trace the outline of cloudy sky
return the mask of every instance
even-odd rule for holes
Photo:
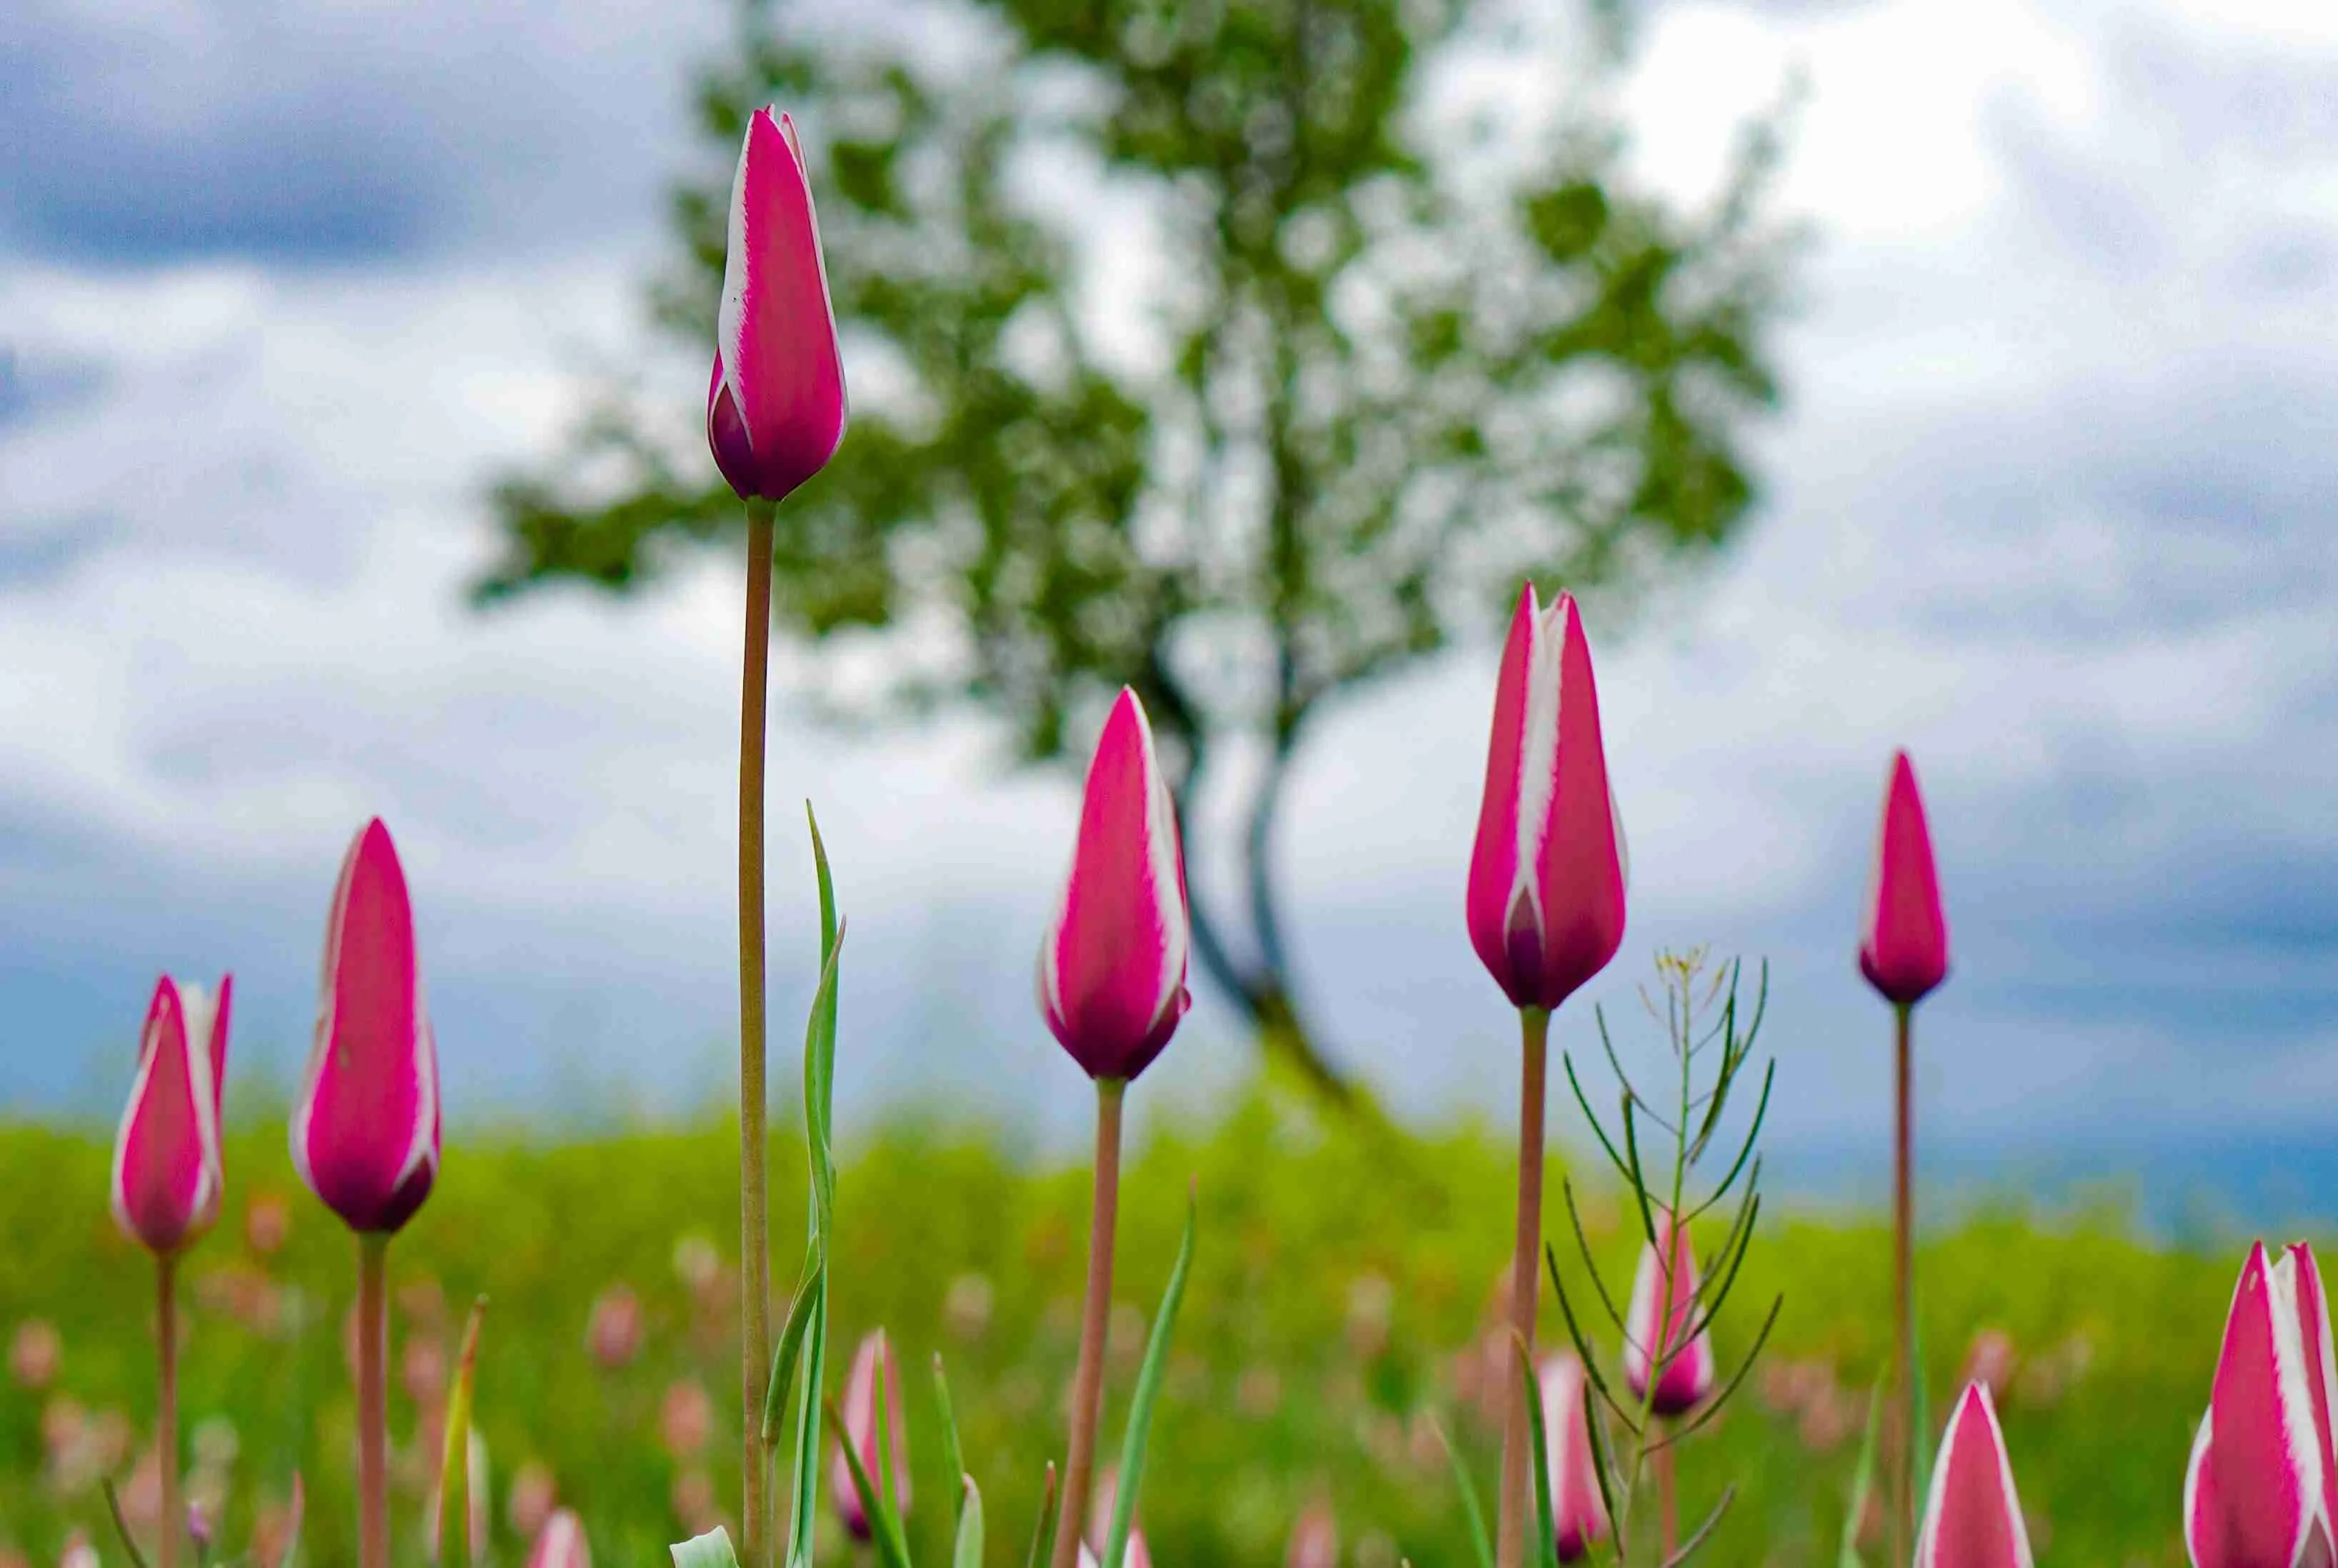
[[[1759,437],[1769,487],[1758,525],[1718,569],[1598,642],[1610,753],[1636,857],[1631,942],[1596,995],[1626,1004],[1655,947],[1704,942],[1772,960],[1783,1141],[1856,1165],[1886,1101],[1885,1016],[1851,965],[1857,903],[1886,757],[1910,746],[1930,794],[1956,936],[1956,973],[1920,1024],[1928,1136],[1939,1146],[2117,1171],[2176,1139],[2268,1179],[2338,1101],[2338,8],[2310,0],[1744,0],[1655,7],[1624,93],[1641,172],[1691,201],[1709,191],[1738,117],[1804,84],[1784,200],[1814,232],[1782,346],[1792,404]],[[459,596],[492,547],[481,488],[499,468],[545,456],[609,374],[672,378],[685,413],[703,369],[647,334],[640,285],[662,257],[660,191],[693,161],[685,77],[726,35],[721,10],[583,0],[303,6],[258,0],[29,0],[0,26],[0,1104],[89,1112],[115,1100],[152,974],[238,972],[241,1056],[287,1073],[304,1044],[321,912],[345,838],[369,812],[391,821],[414,881],[455,1115],[702,1105],[727,1083],[737,570],[712,557],[624,605],[561,592],[481,618]],[[850,745],[783,713],[774,730],[776,1010],[799,1014],[811,940],[793,801],[819,802],[854,926],[846,991],[848,1105],[970,1095],[1056,1135],[1076,1122],[1082,1086],[1029,1011],[1029,956],[1076,802],[1063,780],[1008,775],[979,727]],[[1458,906],[1481,761],[1492,652],[1480,648],[1335,712],[1315,736],[1286,822],[1301,978],[1345,1058],[1424,1113],[1508,1104],[1511,1025],[1467,946]],[[1203,1102],[1240,1076],[1244,1049],[1208,1000],[1156,1074],[1162,1102]]]

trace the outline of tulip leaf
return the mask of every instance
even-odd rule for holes
[[[953,1568],[981,1568],[984,1550],[984,1521],[981,1497],[978,1488],[971,1476],[961,1475],[961,1485],[958,1506],[958,1524],[953,1557]]]
[[[1513,1329],[1511,1340],[1515,1351],[1530,1439],[1529,1457],[1533,1474],[1538,1551],[1535,1561],[1545,1568],[1557,1568],[1556,1529],[1548,1469],[1547,1442],[1540,1391],[1530,1352],[1524,1338]]]
[[[1099,1568],[1122,1568],[1138,1497],[1153,1409],[1165,1371],[1170,1344],[1194,1250],[1198,1205],[1197,1191],[1189,1184],[1188,1213],[1183,1237],[1164,1293],[1133,1393],[1115,1491],[1115,1507]]]
[[[825,1283],[825,1260],[816,1249],[808,1274],[792,1298],[775,1353],[767,1388],[761,1438],[767,1448],[775,1448],[780,1441],[784,1411],[809,1330],[813,1308]]]
[[[1856,1459],[1837,1560],[1837,1568],[1862,1568],[1857,1549],[1858,1537],[1867,1512],[1872,1486],[1883,1404],[1883,1384],[1881,1380],[1871,1389],[1862,1441]]]
[[[789,1332],[800,1334],[802,1390],[797,1408],[792,1494],[785,1568],[810,1568],[814,1548],[829,1299],[828,1263],[833,1220],[834,1171],[830,1133],[839,976],[844,926],[837,913],[832,874],[812,807],[806,801],[807,819],[814,859],[820,913],[820,979],[808,1019],[803,1068],[804,1112],[810,1191],[806,1284],[791,1308]],[[766,1432],[770,1432],[774,1406],[766,1404]],[[800,1308],[804,1326],[795,1328]]]
[[[1431,1417],[1430,1426],[1448,1456],[1479,1568],[1496,1568],[1496,1555],[1487,1527],[1480,1501],[1467,1465],[1442,1423]]]
[[[828,1319],[828,1281],[824,1269],[816,1280],[802,1357],[802,1392],[799,1400],[794,1455],[794,1480],[787,1568],[810,1568],[814,1546],[821,1411],[820,1387],[823,1380]]]
[[[963,1514],[970,1497],[977,1507],[979,1504],[978,1494],[973,1494],[971,1477],[966,1470],[958,1430],[955,1420],[953,1405],[941,1356],[938,1351],[932,1359],[932,1371],[940,1421],[947,1474],[966,1483],[957,1500],[959,1524],[963,1525]]]
[[[714,1530],[686,1542],[673,1545],[671,1551],[674,1568],[739,1568],[737,1558],[726,1529],[718,1525]]]
[[[846,1461],[851,1480],[871,1527],[871,1536],[884,1568],[912,1568],[904,1542],[858,1451],[858,1445],[849,1440],[839,1443],[839,1451]],[[841,1433],[846,1430],[841,1417],[830,1401],[828,1407],[828,1418]],[[883,1405],[880,1377],[879,1406]]]
[[[1056,1522],[1057,1472],[1053,1460],[1046,1465],[1043,1490],[1026,1568],[1044,1568],[1051,1558]]]
[[[470,1562],[468,1539],[471,1424],[477,1351],[487,1300],[483,1295],[476,1299],[467,1320],[458,1359],[447,1397],[439,1499],[437,1561],[445,1568]]]

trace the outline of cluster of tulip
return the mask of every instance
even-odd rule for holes
[[[1695,1200],[1683,1184],[1718,1126],[1760,1020],[1739,1031],[1733,965],[1718,1024],[1697,1035],[1695,960],[1667,961],[1680,1094],[1671,1121],[1621,1073],[1621,1138],[1611,1139],[1564,1056],[1567,1082],[1634,1199],[1645,1242],[1625,1310],[1597,1288],[1619,1336],[1623,1399],[1613,1394],[1543,1237],[1544,1111],[1551,1014],[1609,964],[1624,936],[1629,861],[1606,763],[1589,644],[1571,596],[1543,605],[1530,585],[1521,593],[1502,655],[1465,909],[1471,944],[1521,1018],[1518,1214],[1508,1324],[1517,1377],[1508,1385],[1498,1530],[1476,1530],[1485,1568],[1577,1562],[1604,1542],[1621,1563],[1634,1494],[1649,1474],[1664,1503],[1658,1561],[1672,1568],[1704,1539],[1713,1521],[1680,1546],[1671,1507],[1672,1446],[1726,1400],[1709,1333],[1755,1227],[1759,1160],[1751,1161],[1770,1079],[1726,1177]],[[741,759],[742,1541],[737,1553],[722,1530],[675,1547],[676,1563],[767,1568],[777,1560],[777,1457],[798,1378],[787,1568],[809,1565],[823,1411],[839,1426],[829,1481],[840,1517],[892,1568],[909,1568],[900,1523],[910,1504],[900,1382],[881,1330],[860,1345],[837,1412],[822,1392],[833,1176],[830,1141],[840,924],[819,839],[823,970],[804,1063],[812,1212],[805,1271],[773,1343],[764,1171],[763,751],[774,509],[832,457],[845,430],[844,382],[806,167],[789,121],[764,109],[750,119],[734,190],[706,426],[716,466],[746,503],[750,541]],[[1125,1090],[1166,1047],[1185,1012],[1189,927],[1178,821],[1142,701],[1125,689],[1105,715],[1087,776],[1069,871],[1040,945],[1036,1000],[1046,1026],[1097,1091],[1092,1230],[1066,1455],[1038,1522],[1031,1561],[1057,1568],[1123,1568],[1150,1561],[1135,1517],[1150,1413],[1194,1240],[1191,1220],[1138,1375],[1117,1471],[1098,1486],[1095,1468]],[[407,885],[387,829],[375,820],[351,844],[329,909],[316,1038],[290,1127],[301,1179],[356,1234],[360,1568],[386,1568],[386,1246],[429,1195],[440,1156],[439,1091]],[[2311,1254],[2301,1245],[2270,1262],[2260,1247],[2244,1269],[2185,1492],[2186,1534],[2196,1568],[2332,1568],[2338,1476],[2332,1444],[2333,1358],[2325,1303]],[[1915,775],[1903,755],[1894,760],[1859,962],[1898,1018],[1896,1465],[1895,1510],[1920,1568],[2028,1568],[2030,1555],[2003,1442],[1985,1387],[1968,1388],[1947,1426],[1919,1532],[1910,1329],[1910,1014],[1947,973],[1946,924]],[[222,1183],[220,1126],[232,985],[212,997],[163,978],[150,1008],[113,1169],[116,1220],[157,1258],[162,1568],[175,1568],[186,1514],[177,1492],[175,1260],[218,1217]],[[945,1455],[958,1476],[956,1568],[980,1568],[981,1498],[963,1466],[937,1360]],[[565,1512],[546,1524],[534,1560],[546,1568],[584,1564],[583,1532]],[[1700,1274],[1690,1224],[1739,1184],[1735,1221]],[[461,1528],[466,1417],[450,1415],[441,1519]],[[1537,1362],[1535,1341],[1546,1265],[1572,1348]],[[1643,1124],[1675,1137],[1669,1182],[1644,1154]],[[1329,1553],[1328,1521],[1303,1535],[1311,1564]],[[1716,1040],[1720,1067],[1701,1090],[1693,1073]]]

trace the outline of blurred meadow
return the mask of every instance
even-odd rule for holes
[[[1160,1563],[1278,1563],[1304,1505],[1328,1498],[1357,1568],[1468,1563],[1467,1531],[1432,1417],[1455,1431],[1489,1505],[1497,1436],[1486,1413],[1512,1183],[1507,1145],[1480,1126],[1388,1146],[1259,1093],[1209,1127],[1160,1127],[1134,1157],[1127,1181],[1111,1347],[1114,1424],[1174,1245],[1186,1176],[1201,1189],[1201,1245],[1155,1429],[1141,1522]],[[553,1498],[580,1511],[599,1562],[661,1561],[667,1543],[719,1517],[735,1485],[736,1129],[715,1125],[561,1145],[515,1136],[465,1139],[393,1262],[392,1419],[399,1534],[418,1537],[453,1341],[472,1295],[489,1295],[476,1415],[489,1457],[493,1561],[516,1563]],[[1967,1377],[1996,1387],[2040,1561],[2181,1564],[2179,1482],[2236,1264],[2228,1237],[2173,1249],[2136,1240],[2132,1214],[2109,1202],[2058,1212],[1983,1207],[1928,1235],[1920,1250],[1921,1338],[1936,1407]],[[967,1454],[989,1506],[994,1551],[1021,1553],[1044,1461],[1056,1454],[1076,1329],[1086,1181],[963,1125],[911,1118],[855,1138],[840,1171],[839,1341],[883,1324],[911,1372],[912,1547],[938,1561],[948,1540],[928,1359],[944,1356]],[[231,1138],[235,1189],[220,1234],[191,1259],[184,1407],[199,1495],[225,1495],[223,1540],[263,1539],[297,1466],[309,1487],[309,1561],[350,1560],[348,1236],[301,1192],[272,1122]],[[71,1527],[110,1547],[96,1474],[133,1468],[152,1409],[147,1276],[99,1205],[26,1196],[103,1190],[106,1147],[96,1136],[17,1127],[4,1135],[0,1332],[11,1336],[0,1426],[0,1545],[49,1562]],[[1740,1493],[1703,1562],[1744,1564],[1834,1562],[1869,1392],[1889,1348],[1888,1230],[1877,1220],[1819,1211],[1765,1223],[1736,1288],[1744,1303],[1786,1298],[1772,1346],[1739,1398],[1681,1454],[1684,1514],[1698,1518],[1725,1481]],[[1607,1195],[1588,1204],[1586,1221],[1619,1290],[1637,1239]],[[801,1180],[801,1142],[778,1129],[773,1179],[782,1195]],[[1723,1319],[1721,1359],[1733,1367],[1753,1320],[1741,1306]],[[782,1201],[775,1257],[793,1259],[801,1220]],[[855,1550],[833,1526],[820,1538],[830,1562]]]

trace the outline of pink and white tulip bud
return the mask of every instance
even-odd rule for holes
[[[882,1328],[866,1334],[856,1349],[840,1410],[843,1426],[840,1442],[850,1442],[875,1487],[883,1487],[884,1481],[878,1444],[876,1394],[879,1368],[882,1365],[887,1395],[886,1414],[891,1441],[894,1477],[893,1504],[900,1516],[908,1517],[911,1499],[907,1430],[899,1372]],[[833,1456],[830,1468],[831,1496],[841,1522],[857,1541],[869,1542],[873,1536],[873,1524],[864,1507],[849,1464],[840,1446]]]
[[[1336,1568],[1339,1561],[1339,1537],[1336,1518],[1328,1501],[1319,1496],[1306,1506],[1296,1522],[1286,1552],[1286,1568]]]
[[[1117,1469],[1107,1469],[1100,1479],[1087,1515],[1080,1561],[1088,1568],[1093,1568],[1105,1546],[1117,1501]],[[1129,1534],[1123,1556],[1122,1568],[1152,1568],[1149,1547],[1141,1526],[1133,1516]]]
[[[1622,1369],[1632,1394],[1647,1401],[1654,1414],[1670,1417],[1686,1413],[1704,1401],[1714,1389],[1717,1369],[1708,1330],[1698,1326],[1705,1308],[1698,1298],[1697,1268],[1688,1230],[1660,1207],[1655,1210],[1656,1242],[1643,1247],[1626,1317]],[[1653,1394],[1649,1386],[1652,1367],[1655,1368]]]
[[[2237,1283],[2206,1412],[2193,1446],[2184,1493],[2186,1539],[2194,1568],[2326,1568],[2338,1555],[2333,1532],[2332,1410],[2338,1403],[2326,1302],[2311,1251],[2300,1243],[2271,1261],[2262,1243],[2254,1246]]]
[[[578,1515],[573,1511],[563,1507],[550,1516],[535,1540],[526,1568],[592,1568],[589,1545]]]
[[[1905,750],[1894,752],[1864,915],[1859,957],[1861,971],[1876,990],[1899,1006],[1911,1005],[1941,983],[1948,969],[1948,932],[1926,817],[1914,770]]]
[[[1628,851],[1606,768],[1592,661],[1575,599],[1563,592],[1546,611],[1529,583],[1522,591],[1501,661],[1483,798],[1469,883],[1467,910],[1470,939],[1480,959],[1517,1007],[1552,1010],[1606,965],[1620,946],[1626,925]]]
[[[1124,689],[1107,719],[1088,772],[1077,842],[1066,882],[1041,948],[1037,977],[1038,1004],[1055,1037],[1093,1079],[1126,1081],[1135,1078],[1164,1049],[1191,1003],[1186,983],[1190,928],[1179,836],[1171,794],[1159,767],[1148,720],[1135,692]]]
[[[1587,1379],[1581,1359],[1570,1351],[1546,1357],[1538,1373],[1557,1553],[1561,1563],[1574,1563],[1588,1556],[1594,1544],[1606,1537],[1610,1528],[1588,1431]]]
[[[199,1239],[219,1218],[223,1185],[220,1122],[232,987],[231,977],[222,977],[215,1003],[197,986],[180,987],[167,975],[158,982],[142,1029],[137,1071],[114,1147],[111,1185],[113,1215],[124,1235],[159,1255],[174,1252]]]
[[[791,119],[766,107],[750,116],[730,204],[727,253],[707,411],[708,440],[720,472],[742,499],[781,500],[824,467],[841,442],[848,417],[846,393],[815,209],[800,146]]]
[[[1977,1382],[1967,1386],[1950,1420],[1932,1469],[1929,1498],[1919,1535],[1914,1568],[2032,1568],[2033,1560],[2013,1475],[1988,1387]]]
[[[388,830],[377,818],[358,833],[345,858],[329,916],[319,1012],[311,1054],[291,1122],[291,1150],[296,1168],[309,1189],[350,1228],[360,1232],[395,1232],[411,1218],[429,1194],[440,1157],[440,1106],[436,1051],[425,1005],[408,887]]]

